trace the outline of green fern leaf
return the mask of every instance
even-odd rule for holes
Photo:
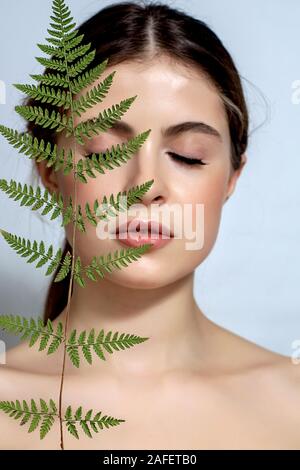
[[[84,288],[85,286],[85,282],[83,276],[83,271],[81,261],[79,257],[76,258],[74,269],[74,279],[80,286]]]
[[[69,82],[66,77],[62,76],[64,75],[58,74],[49,73],[44,75],[32,74],[30,76],[31,78],[37,81],[41,84],[52,86],[56,86],[64,88],[69,88]]]
[[[32,416],[32,420],[28,431],[30,433],[34,431],[38,426],[42,418],[40,418],[42,417],[38,414]]]
[[[87,71],[70,81],[70,85],[72,93],[77,94],[85,88],[89,86],[90,85],[101,76],[106,68],[108,63],[108,59],[105,59],[104,61],[97,65],[93,68]]]
[[[93,280],[93,276],[90,274],[94,275],[94,278],[97,273],[101,279],[104,278],[104,272],[112,273],[112,268],[122,269],[122,266],[126,268],[129,264],[138,259],[148,250],[152,247],[152,244],[144,244],[138,247],[123,249],[123,247],[120,251],[116,250],[113,255],[113,259],[111,253],[105,256],[93,257],[91,264],[84,267],[85,274],[91,279]]]
[[[87,176],[95,178],[97,176],[93,173],[93,169],[102,174],[105,174],[104,168],[111,170],[115,167],[120,167],[121,164],[127,162],[131,157],[143,144],[150,132],[150,129],[128,141],[127,143],[117,144],[116,147],[113,146],[105,152],[92,154],[91,159],[85,158],[78,161],[76,166],[75,177],[80,179],[82,182],[87,183],[85,172]]]
[[[79,421],[82,419],[82,406],[80,406],[76,411],[74,417],[75,415],[75,419]]]
[[[41,188],[37,187],[35,191],[30,185],[28,189],[26,184],[22,187],[21,183],[17,183],[17,182],[11,179],[9,183],[4,179],[0,179],[0,189],[5,192],[8,196],[16,201],[21,199],[20,205],[31,206],[31,210],[35,211],[39,209],[44,206],[44,208],[41,215],[46,215],[52,210],[51,220],[57,218],[63,211],[63,196],[59,193],[52,193],[51,198],[47,189],[44,190],[44,194],[41,196]]]
[[[20,425],[23,426],[31,421],[28,431],[30,433],[40,427],[40,439],[43,439],[51,429],[56,419],[58,419],[57,406],[52,398],[48,402],[40,397],[39,405],[31,398],[30,406],[24,399],[21,404],[20,400],[12,401],[0,401],[0,409],[14,419],[20,419]],[[107,428],[118,425],[126,420],[120,419],[105,415],[101,417],[102,412],[97,412],[93,417],[93,410],[91,409],[86,412],[83,419],[82,410],[82,406],[78,407],[73,416],[71,405],[66,408],[63,421],[66,425],[68,432],[78,439],[79,436],[76,425],[78,422],[85,434],[92,438],[91,429],[96,433],[105,427]]]
[[[52,260],[45,274],[46,276],[52,274],[52,272],[56,270],[57,268],[61,263],[62,254],[62,250],[63,249],[59,248],[55,256]],[[54,282],[56,282],[55,280]]]
[[[97,199],[94,202],[94,206],[92,210],[89,204],[90,203],[86,203],[85,208],[86,217],[92,225],[96,227],[99,219],[108,221],[108,216],[116,216],[119,212],[123,212],[127,209],[132,205],[140,201],[145,193],[149,190],[155,180],[150,180],[143,184],[135,186],[127,191],[119,192],[116,197],[116,199],[114,195],[110,195],[110,202],[108,205],[107,197],[104,195],[101,205],[99,203]],[[122,206],[124,199],[126,199],[126,204]]]
[[[68,274],[70,270],[72,257],[71,253],[68,251],[65,256],[64,260],[62,261],[62,265],[54,280],[54,282],[58,282],[63,280]]]
[[[30,433],[37,429],[40,424],[40,438],[43,439],[50,430],[55,421],[56,411],[54,413],[53,403],[55,407],[53,399],[50,400],[50,411],[45,400],[40,399],[40,409],[32,398],[31,403],[31,408],[25,400],[23,400],[22,405],[19,400],[13,401],[0,401],[0,409],[15,419],[21,419],[20,425],[24,425],[31,420],[31,422],[28,431]]]
[[[50,430],[55,420],[54,416],[48,415],[49,416],[45,416],[41,424],[40,431],[40,439],[43,439]]]
[[[69,174],[73,167],[73,153],[71,149],[69,149],[67,157],[65,157],[65,150],[63,149],[58,150],[57,145],[53,145],[49,142],[45,143],[43,139],[39,140],[31,135],[23,133],[19,133],[14,130],[1,125],[0,126],[0,132],[8,141],[12,145],[16,148],[18,148],[20,153],[23,153],[31,158],[37,159],[37,162],[47,159],[47,167],[54,165],[54,170],[58,171],[65,163],[66,165],[62,172],[65,174]]]
[[[32,263],[39,258],[41,258],[39,262],[37,263],[36,268],[38,268],[45,264],[45,263],[50,262],[50,264],[47,270],[46,275],[50,274],[60,265],[60,261],[62,256],[62,250],[60,247],[57,251],[56,255],[53,258],[53,246],[51,245],[48,249],[46,254],[43,241],[40,242],[39,247],[37,241],[34,240],[32,244],[30,240],[25,241],[25,238],[21,238],[21,237],[0,229],[0,233],[10,246],[19,254],[23,257],[30,257],[27,261],[27,263]]]
[[[87,422],[82,420],[81,419],[80,424],[83,430],[88,437],[92,438],[92,434],[91,433]]]
[[[124,212],[134,204],[142,199],[143,195],[148,191],[155,180],[151,180],[141,185],[131,188],[128,192],[126,191],[120,192],[117,194],[116,201],[114,195],[110,195],[109,204],[106,196],[104,196],[101,207],[97,208],[96,213],[97,217],[102,220],[108,220],[107,217],[112,217],[116,216],[120,212]],[[88,220],[90,220],[89,216],[91,212],[90,209],[87,215]],[[103,210],[99,210],[103,207]]]
[[[72,420],[72,409],[70,405],[66,408],[65,415],[65,420],[67,421]]]
[[[40,344],[39,351],[41,351],[45,349],[49,341],[50,337],[50,335],[46,332],[42,334]]]
[[[64,51],[60,48],[62,47],[55,47],[47,45],[39,44],[37,44],[37,45],[41,51],[53,57],[63,58],[64,56]]]
[[[141,343],[149,339],[148,337],[142,337],[132,334],[128,334],[122,333],[120,336],[118,332],[114,333],[113,338],[111,338],[113,332],[109,331],[105,337],[103,329],[95,338],[95,330],[92,328],[88,334],[84,329],[76,339],[76,329],[73,329],[67,341],[67,351],[73,365],[78,368],[80,365],[80,352],[82,352],[84,358],[91,366],[92,362],[92,349],[101,360],[106,360],[103,352],[103,348],[109,353],[111,354],[115,351],[124,350]]]
[[[58,322],[55,332],[52,323],[49,319],[46,325],[43,324],[43,320],[40,318],[35,319],[33,318],[20,317],[19,315],[5,314],[7,315],[0,315],[0,328],[12,334],[21,335],[21,340],[25,339],[29,339],[29,347],[32,347],[40,339],[39,351],[45,350],[51,338],[51,342],[48,347],[47,354],[51,354],[54,353],[63,341],[63,327],[62,322]]]
[[[82,350],[84,357],[89,364],[92,364],[92,358],[91,349],[90,345],[82,345]]]
[[[114,122],[120,119],[122,115],[126,113],[137,96],[138,95],[121,101],[120,104],[114,105],[110,108],[104,110],[102,115],[101,111],[97,118],[88,120],[80,123],[76,126],[74,134],[76,139],[78,143],[84,145],[84,141],[83,138],[84,136],[90,139],[94,136],[92,134],[97,135],[101,132],[104,132],[108,129],[113,126]]]
[[[71,118],[68,118],[66,114],[62,115],[54,110],[50,114],[48,109],[44,109],[38,106],[31,106],[26,105],[22,106],[15,106],[15,111],[19,114],[25,119],[29,121],[33,121],[38,124],[45,128],[55,129],[56,132],[60,132],[64,130],[71,132],[72,125],[71,124]]]
[[[71,65],[68,69],[68,73],[69,77],[73,78],[77,76],[83,72],[95,58],[96,51],[94,50],[87,54],[81,59],[76,62],[76,63]]]
[[[13,84],[16,88],[25,93],[29,96],[33,98],[42,102],[50,103],[55,106],[64,106],[64,109],[69,109],[71,104],[71,98],[69,92],[58,90],[44,85],[40,86],[17,84]]]
[[[76,346],[68,345],[67,346],[66,350],[72,363],[75,367],[79,368],[80,363],[80,359],[78,350]]]
[[[82,145],[85,137],[90,138],[112,127],[130,107],[136,96],[127,99],[98,115],[96,119],[87,120],[74,127],[74,118],[104,99],[112,83],[114,72],[78,99],[73,100],[73,96],[98,79],[106,68],[108,59],[90,70],[86,70],[95,59],[96,50],[91,50],[91,44],[81,44],[84,36],[79,34],[69,9],[62,0],[53,0],[51,22],[48,31],[47,45],[38,44],[39,49],[50,57],[35,57],[38,62],[49,69],[51,73],[43,75],[30,75],[39,85],[14,84],[15,87],[37,101],[64,109],[50,110],[45,106],[15,106],[16,112],[28,121],[57,132],[66,131],[66,137],[72,136]],[[38,350],[53,354],[62,343],[73,365],[79,367],[81,354],[87,363],[92,364],[92,352],[105,361],[104,351],[110,354],[131,347],[148,339],[133,335],[109,331],[105,336],[103,329],[96,335],[94,329],[77,333],[74,328],[67,339],[61,321],[55,327],[49,319],[45,325],[40,317],[36,319],[10,315],[0,315],[0,327],[29,340],[29,347],[38,344]],[[127,161],[130,154],[134,154],[146,138],[148,131],[122,147],[117,146],[104,155],[93,154],[92,161],[79,161],[77,168],[73,168],[74,154],[57,148],[55,144],[0,126],[0,131],[20,152],[39,161],[46,160],[47,167],[54,166],[55,171],[63,169],[65,176],[73,169],[79,180],[86,183],[86,176],[95,178],[95,172],[104,173],[103,168],[112,169]],[[50,197],[49,192],[10,180],[1,179],[0,187],[9,197],[34,210],[43,209],[42,216],[51,212],[51,221],[62,215],[62,226],[72,221],[80,231],[85,232],[83,212],[80,205],[73,207],[71,198],[65,210],[62,194],[54,194]],[[26,401],[0,401],[0,408],[23,425],[28,425],[28,433],[39,428],[40,439],[44,439],[51,429],[56,419],[62,420],[61,409],[61,387],[59,413],[55,402],[51,399],[47,401],[43,399]],[[63,259],[61,247],[54,255],[52,245],[46,249],[44,242],[26,240],[1,229],[1,234],[11,247],[30,263],[37,261],[36,268],[48,264],[46,276],[57,270],[54,282],[63,281],[71,269],[72,254],[68,251]],[[74,263],[74,279],[81,287],[85,287],[85,276],[95,281],[115,269],[121,269],[141,257],[153,245],[147,244],[136,248],[123,249],[107,256],[94,257],[90,266],[83,266],[79,256]],[[85,413],[80,405],[73,415],[71,406],[67,406],[63,420],[70,434],[78,439],[80,429],[90,438],[104,428],[117,425],[126,420],[103,416],[98,412],[93,416],[92,408]],[[99,216],[102,220],[123,210],[139,200],[154,180],[124,193],[102,198],[106,210]],[[99,212],[99,202],[95,200],[93,209],[86,203],[86,218],[95,226]],[[70,117],[63,112],[71,108],[72,112]],[[129,195],[125,204],[121,196]]]
[[[73,111],[80,117],[87,109],[91,108],[96,104],[103,101],[103,100],[107,94],[112,83],[113,77],[116,71],[114,71],[103,80],[103,82],[94,87],[84,95],[77,99],[73,101]]]
[[[62,226],[64,226],[68,224],[72,220],[73,210],[73,205],[71,197],[69,198],[69,202],[66,208],[64,209],[63,216]]]
[[[78,422],[84,432],[88,437],[92,438],[91,430],[97,433],[105,427],[106,428],[112,427],[126,421],[123,419],[117,419],[110,416],[105,415],[101,417],[102,412],[98,412],[93,416],[93,411],[91,408],[85,415],[82,419],[82,407],[79,407],[73,416],[71,407],[69,406],[66,411],[64,420],[66,424],[67,428],[71,435],[72,435],[78,439],[79,437],[76,425]]]
[[[79,439],[79,437],[76,426],[75,424],[71,422],[68,422],[66,423],[67,429],[70,433],[70,434],[78,439]]]
[[[42,65],[47,68],[59,71],[60,72],[67,72],[67,66],[65,62],[66,61],[61,60],[49,59],[41,57],[36,57],[36,60]]]
[[[70,63],[74,62],[77,58],[84,56],[86,53],[91,47],[91,43],[87,43],[89,44],[78,46],[80,47],[74,48],[73,48],[71,52],[69,52],[66,56],[66,61]]]
[[[65,48],[66,52],[67,51],[74,48],[80,44],[81,44],[82,41],[84,37],[83,33],[82,35],[76,35],[73,39],[69,40],[64,44]]]

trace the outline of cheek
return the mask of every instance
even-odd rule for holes
[[[197,252],[198,256],[198,263],[202,261],[205,258],[212,248],[216,240],[219,228],[224,201],[226,193],[228,176],[224,167],[222,171],[213,171],[201,174],[197,183],[197,189],[189,192],[186,196],[192,205],[193,223],[193,231],[197,234],[197,238],[199,241],[203,239],[203,243]],[[198,204],[200,208],[196,208]]]

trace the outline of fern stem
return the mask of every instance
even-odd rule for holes
[[[64,338],[63,359],[62,366],[60,383],[59,400],[59,410],[60,432],[60,446],[61,450],[64,450],[63,422],[62,409],[63,388],[64,386],[65,370],[67,351],[67,334],[70,311],[70,303],[72,290],[74,269],[75,265],[75,247],[76,229],[76,225],[73,221],[72,246],[73,248],[72,259],[69,288],[68,293],[68,298],[66,310],[66,316],[64,330]],[[68,83],[68,88],[70,95],[70,107],[72,123],[72,134],[75,135],[74,118],[73,102],[73,98],[68,67],[68,63],[66,55],[65,43],[63,41],[63,49],[64,57],[66,68],[66,75]],[[74,176],[73,185],[73,201],[74,199],[73,214],[74,220],[76,220],[77,202],[77,180]],[[76,140],[76,138],[74,143],[73,162],[73,168],[75,168]]]

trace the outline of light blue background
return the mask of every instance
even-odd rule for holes
[[[234,194],[225,205],[219,235],[213,250],[205,262],[196,271],[195,295],[198,303],[208,317],[217,323],[267,348],[288,355],[293,353],[292,342],[300,337],[300,297],[299,293],[300,271],[300,224],[299,217],[300,195],[299,187],[300,173],[300,104],[292,102],[293,82],[300,79],[300,2],[296,0],[254,0],[250,1],[232,0],[196,0],[192,1],[167,1],[169,5],[180,8],[206,22],[219,36],[232,55],[241,74],[250,110],[252,131],[248,151],[248,162]],[[1,0],[0,38],[1,58],[0,79],[6,84],[6,104],[0,104],[0,123],[19,130],[25,125],[13,108],[26,96],[14,88],[11,83],[32,83],[29,74],[39,73],[44,69],[33,58],[42,54],[35,44],[45,42],[52,2],[48,0]],[[36,315],[41,314],[50,277],[43,276],[43,271],[28,263],[11,249],[0,236],[0,313],[11,313],[23,315]],[[0,228],[27,238],[41,240],[58,247],[62,241],[63,234],[57,222],[46,223],[44,218],[38,218],[29,208],[24,208],[0,191]],[[31,162],[0,137],[1,168],[0,177],[24,182],[33,183]],[[118,2],[98,0],[68,0],[77,23],[82,22],[104,6]],[[10,346],[17,341],[1,334]]]

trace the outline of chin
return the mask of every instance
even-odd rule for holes
[[[111,274],[107,279],[113,283],[120,286],[132,289],[144,289],[148,290],[160,288],[172,283],[174,279],[163,277],[157,273],[147,274],[146,270],[144,270],[143,274],[136,272],[129,275],[125,273],[126,268],[124,268],[123,273],[119,273],[115,276]]]

